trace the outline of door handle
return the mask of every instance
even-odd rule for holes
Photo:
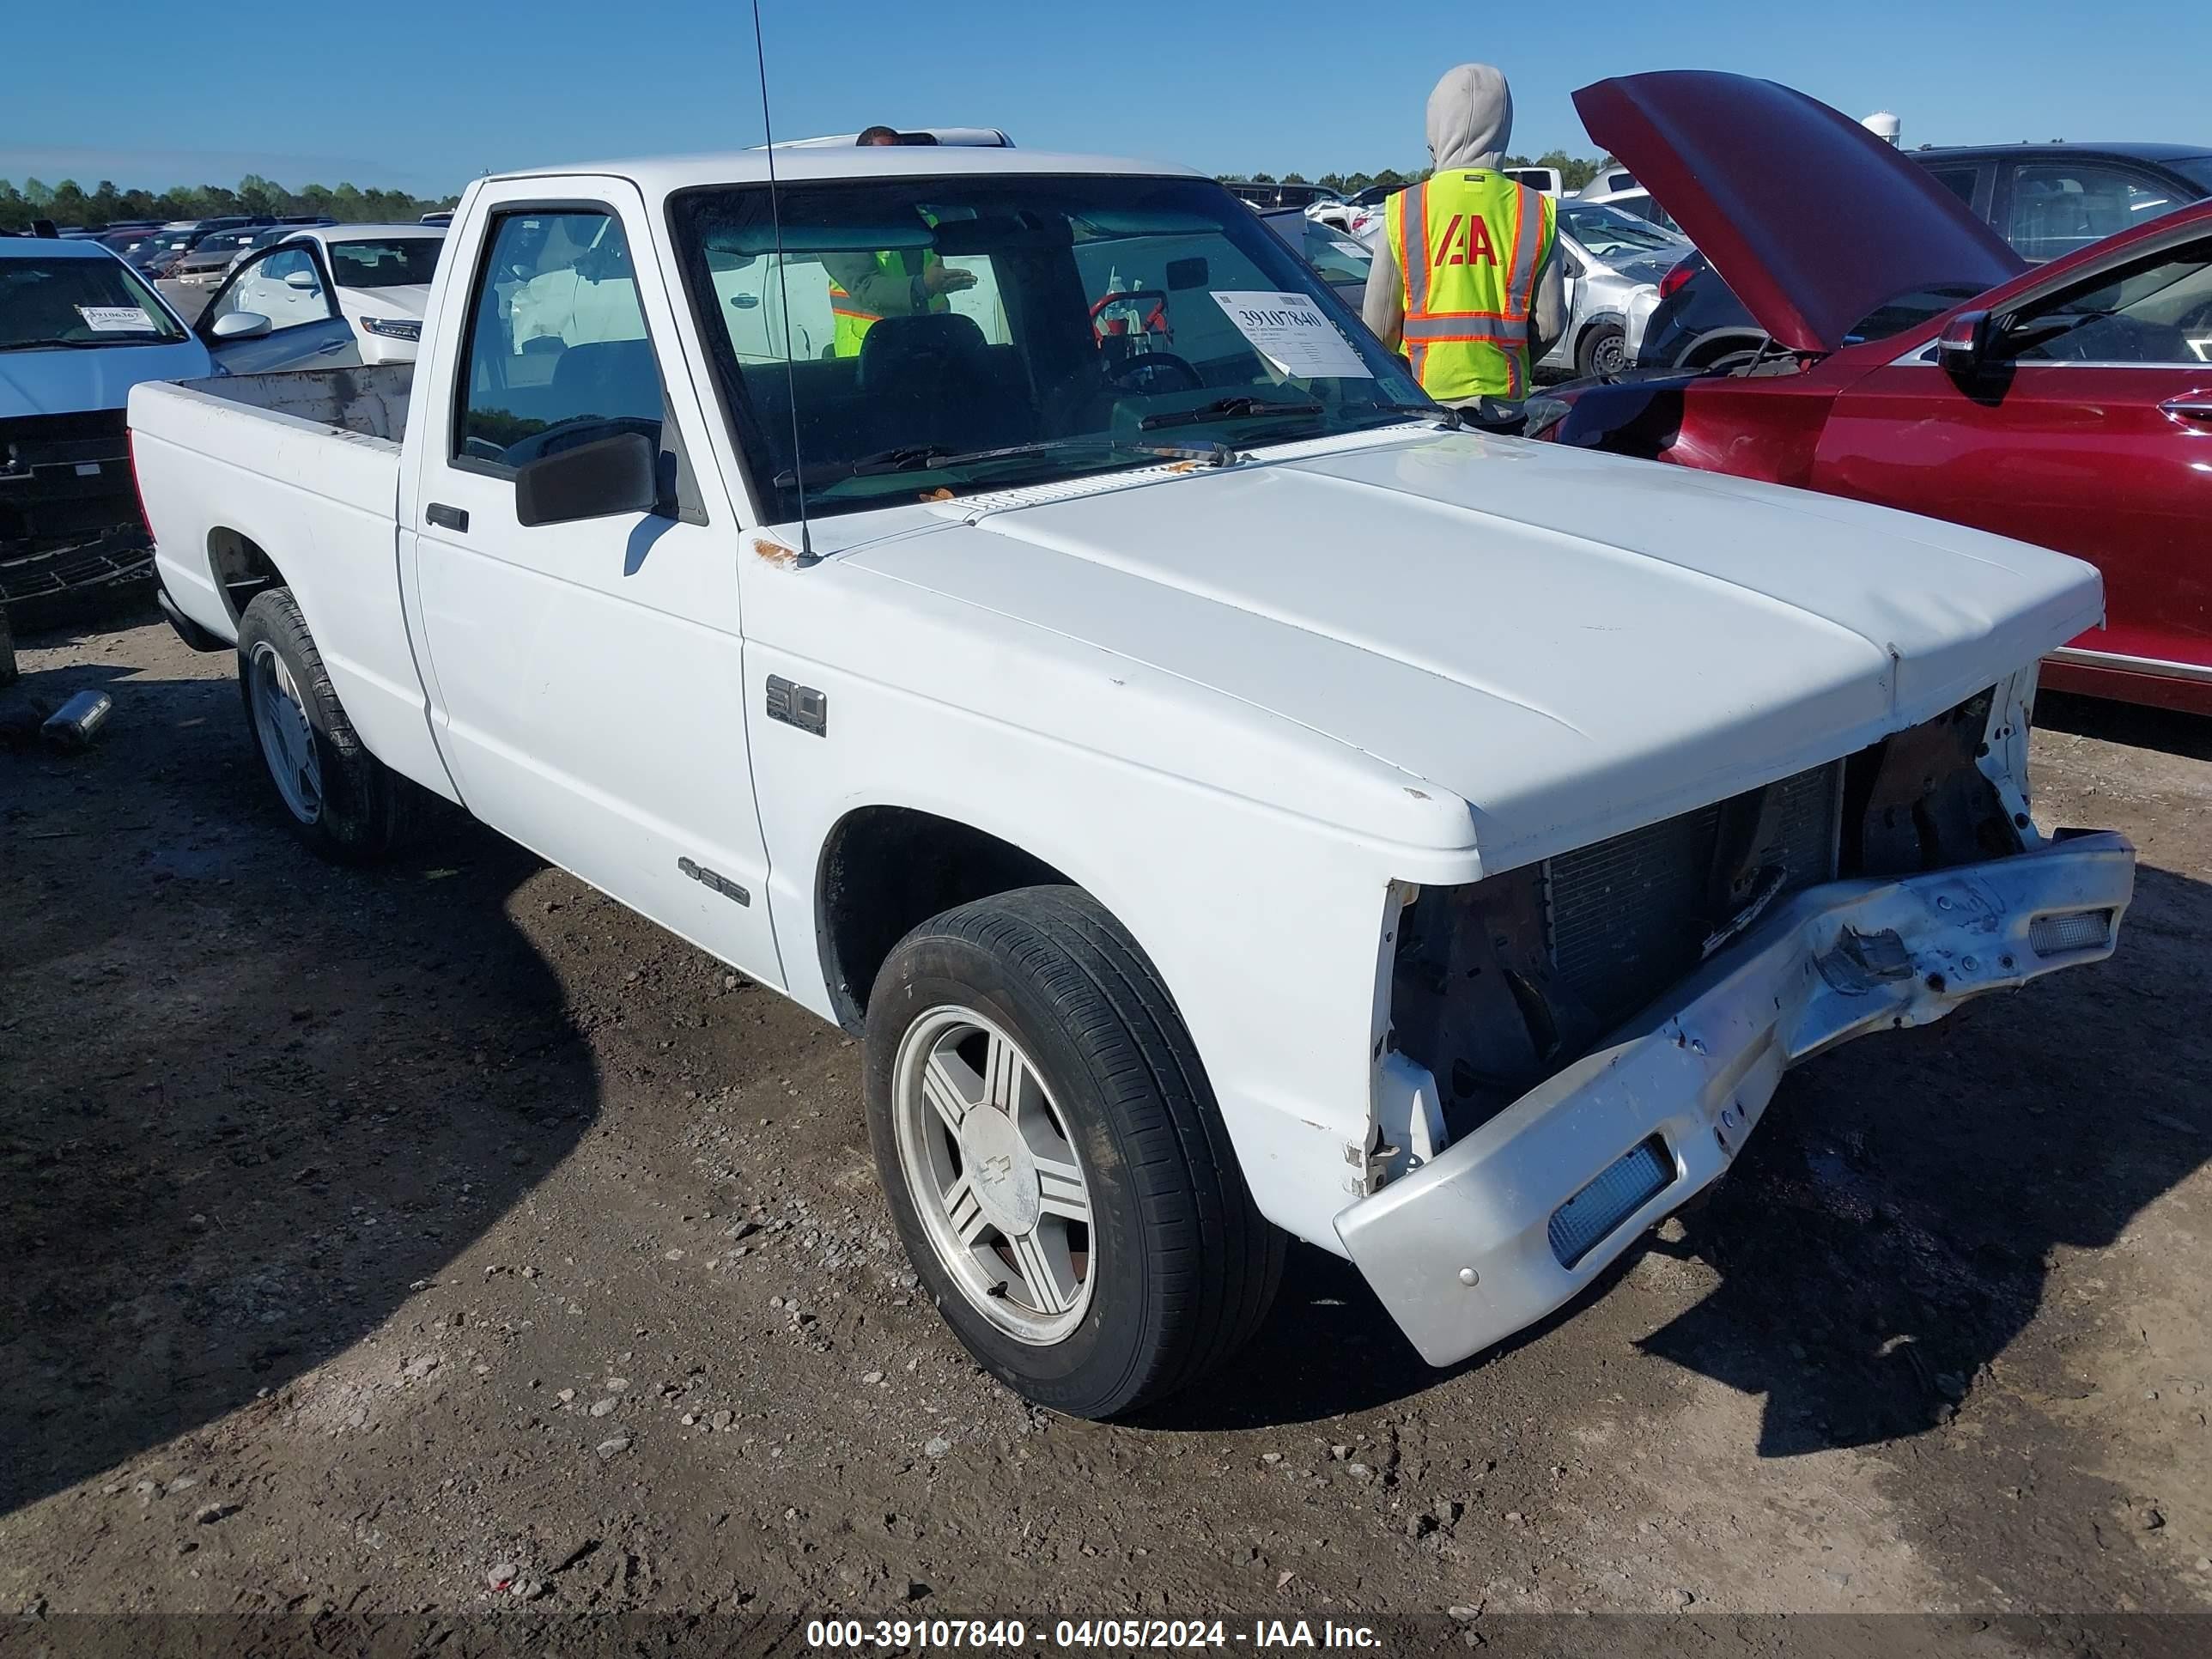
[[[2212,422],[2212,393],[2192,393],[2166,400],[2159,406],[2165,413],[2186,420]]]
[[[425,506],[424,516],[431,525],[465,534],[469,525],[469,514],[465,510],[441,503],[430,502]]]
[[[350,337],[335,339],[316,349],[318,355],[327,355],[343,349],[351,343]]]

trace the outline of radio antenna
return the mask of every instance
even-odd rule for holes
[[[770,203],[782,323],[787,401],[792,428],[793,471],[797,497],[800,546],[796,564],[803,568],[817,563],[807,523],[803,459],[793,356],[787,271],[781,222],[779,190],[759,0],[752,0],[751,7],[763,110]]]

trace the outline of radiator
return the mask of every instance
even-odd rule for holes
[[[1723,807],[1717,803],[1554,858],[1545,867],[1547,941],[1558,974],[1602,1021],[1611,1024],[1645,1006],[1698,964],[1705,939],[1725,922],[1710,892]],[[1753,862],[1781,872],[1779,896],[1833,878],[1836,871],[1843,767],[1839,762],[1802,772],[1768,787],[1775,799]]]

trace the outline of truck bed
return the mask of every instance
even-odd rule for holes
[[[397,447],[404,436],[415,364],[403,363],[209,378],[181,383],[194,392],[265,412],[283,415],[357,436],[375,439]]]
[[[388,764],[432,787],[452,791],[428,736],[424,698],[402,609],[397,514],[401,449],[414,366],[402,364],[287,372],[134,386],[129,407],[133,463],[155,547],[155,568],[174,605],[216,639],[234,641],[243,607],[271,586],[287,586],[315,623],[316,641],[336,690],[363,741]]]

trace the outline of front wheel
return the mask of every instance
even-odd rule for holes
[[[1285,1239],[1255,1210],[1192,1042],[1148,960],[1110,915],[1079,889],[1045,886],[1018,890],[951,910],[919,927],[891,952],[872,989],[867,1017],[867,1106],[875,1158],[908,1255],[956,1334],[985,1367],[1033,1402],[1073,1415],[1099,1419],[1132,1412],[1191,1385],[1243,1344],[1265,1315],[1279,1278]]]
[[[345,862],[374,862],[410,841],[428,799],[420,787],[383,765],[363,747],[335,693],[312,635],[289,589],[273,588],[255,597],[240,619],[237,645],[240,684],[246,720],[275,794],[299,839],[321,856]]]

